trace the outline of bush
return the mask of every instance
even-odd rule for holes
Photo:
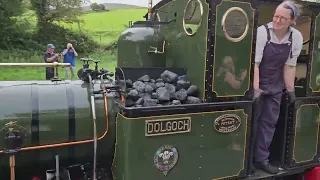
[[[42,44],[43,48],[46,49],[46,45],[50,43],[54,44],[56,48],[56,52],[62,51],[66,46],[68,42],[72,43],[79,53],[84,52],[84,53],[88,52],[89,53],[100,47],[93,39],[88,36],[87,36],[85,31],[79,32],[74,32],[70,30],[64,28],[58,25],[54,24],[45,24],[47,25],[39,29],[38,33],[35,34],[34,37],[39,43],[40,44]]]

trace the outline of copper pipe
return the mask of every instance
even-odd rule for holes
[[[151,20],[152,10],[152,0],[149,0],[148,5],[148,20],[150,21]]]
[[[124,104],[125,104],[125,99],[123,95],[121,95],[121,103]]]
[[[16,156],[12,155],[10,157],[9,163],[10,161],[10,166],[11,180],[15,180],[15,157]]]

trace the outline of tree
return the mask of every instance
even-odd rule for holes
[[[94,11],[106,11],[106,9],[104,5],[102,4],[92,3],[90,6],[90,8]]]
[[[38,20],[38,24],[43,25],[47,23],[51,23],[54,21],[61,21],[76,22],[78,21],[77,17],[82,14],[81,13],[81,5],[89,0],[29,0],[31,1],[32,9],[36,11],[37,16]]]
[[[12,17],[20,15],[23,13],[22,4],[22,0],[2,0],[0,3],[0,48],[8,49],[10,47],[11,43],[11,39],[15,37],[16,35],[16,31],[14,27],[15,21],[14,17],[13,19]]]

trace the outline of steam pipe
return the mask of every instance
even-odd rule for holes
[[[148,5],[148,20],[151,21],[152,9],[152,0],[149,0]]]
[[[89,80],[90,90],[91,100],[91,104],[93,120],[94,135],[93,139],[94,137],[94,151],[93,174],[93,180],[96,180],[96,160],[97,144],[97,139],[96,120],[95,103],[94,94],[94,90],[92,82],[92,78],[90,74],[88,74]]]
[[[56,173],[55,171],[56,180],[60,180],[60,174],[59,159],[59,155],[57,155],[55,156],[56,164]]]

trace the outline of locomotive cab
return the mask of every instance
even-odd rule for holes
[[[86,64],[79,74],[80,81],[21,81],[1,82],[0,95],[4,100],[0,101],[0,124],[6,130],[0,130],[0,137],[7,140],[11,132],[15,130],[16,146],[21,146],[15,155],[17,170],[22,179],[27,176],[23,168],[30,166],[59,177],[59,172],[63,169],[70,175],[69,179],[90,179],[93,175],[99,179],[114,180],[118,179],[127,180],[150,179],[156,180],[175,179],[193,180],[198,179],[259,179],[263,178],[278,179],[293,179],[312,168],[319,166],[319,100],[319,41],[319,24],[320,3],[305,2],[308,7],[295,26],[303,35],[303,47],[296,69],[296,102],[289,105],[287,93],[283,94],[279,119],[270,149],[270,161],[283,169],[279,174],[268,174],[261,171],[253,171],[252,158],[256,124],[260,103],[253,101],[252,87],[257,27],[271,21],[275,9],[281,0],[268,1],[262,0],[162,0],[149,10],[148,18],[144,21],[135,22],[122,32],[118,39],[117,64],[114,75],[114,80],[105,82],[104,76],[108,71],[91,70]],[[14,162],[5,149],[15,144],[0,142],[0,166],[5,177],[9,176],[8,172],[14,168],[8,166],[8,162]],[[87,163],[93,168],[83,173]],[[20,145],[21,136],[26,140]],[[107,176],[97,177],[102,173]],[[233,76],[227,76],[227,72]]]
[[[288,174],[301,174],[307,169],[317,166],[319,157],[318,148],[319,123],[318,118],[319,112],[317,91],[314,89],[317,85],[316,65],[318,52],[317,41],[317,27],[319,3],[305,2],[306,6],[311,8],[306,8],[294,27],[303,34],[303,48],[296,67],[296,74],[295,91],[297,98],[296,103],[290,106],[286,92],[282,95],[281,110],[276,130],[270,149],[270,159],[272,163],[284,169],[280,174],[273,175],[258,171],[252,175],[252,159],[253,141],[255,137],[253,128],[256,122],[257,108],[259,104],[252,101],[252,89],[256,36],[257,27],[271,21],[276,8],[282,1],[268,1],[256,0],[252,1],[202,0],[189,0],[179,1],[163,0],[152,8],[152,14],[145,24],[151,23],[163,37],[166,42],[163,52],[166,63],[158,71],[171,70],[179,74],[179,69],[185,69],[185,74],[188,78],[198,89],[197,97],[201,99],[203,103],[192,105],[192,113],[185,104],[178,107],[172,106],[169,111],[168,107],[141,109],[122,107],[122,113],[117,121],[125,124],[130,118],[145,122],[145,128],[146,144],[157,145],[162,148],[161,143],[166,143],[179,150],[178,145],[183,149],[192,149],[199,154],[199,159],[193,159],[195,166],[183,167],[175,164],[176,160],[172,162],[171,173],[164,176],[179,178],[184,178],[178,172],[188,169],[197,169],[196,173],[186,179],[196,179],[201,178],[224,179],[230,178],[237,179],[245,178],[258,179],[262,177],[276,178],[285,177],[294,178]],[[162,122],[170,121],[172,117],[182,117],[191,116],[192,128],[189,133],[180,131],[179,135],[155,133],[153,128],[147,133],[148,127],[156,127],[153,119],[159,122],[159,128]],[[142,76],[148,72],[147,68],[134,66],[142,73],[133,73],[127,65],[122,72],[135,82]],[[239,83],[234,83],[224,75],[226,71],[232,72],[235,78]],[[182,145],[174,141],[179,139],[183,142],[186,137],[194,144]],[[219,167],[202,159],[203,156],[212,161],[219,159]],[[209,120],[212,124],[202,122],[202,118],[191,114],[201,114]],[[210,165],[212,173],[206,174],[203,168],[205,164]],[[138,129],[139,125],[132,123],[131,129]],[[158,137],[156,143],[146,140]],[[207,116],[207,110],[217,115]],[[127,177],[131,176],[129,166]],[[136,141],[144,139],[141,135]],[[160,165],[155,165],[161,172]],[[152,176],[156,179],[162,179],[161,177]],[[218,152],[219,157],[213,155]],[[204,126],[203,130],[197,129]],[[226,168],[232,164],[232,168]],[[218,158],[224,156],[223,160]],[[147,154],[151,154],[148,149]]]

